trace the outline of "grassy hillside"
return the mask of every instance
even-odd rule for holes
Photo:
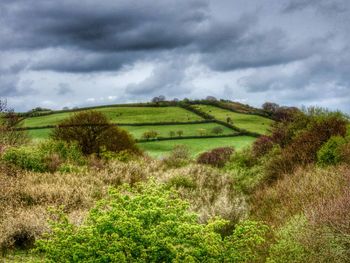
[[[193,124],[171,125],[156,125],[148,126],[150,125],[144,126],[120,126],[129,132],[133,135],[135,139],[141,139],[144,132],[152,130],[158,132],[160,137],[170,137],[169,134],[171,130],[175,132],[180,130],[183,131],[183,136],[196,136],[200,135],[200,129],[207,135],[212,135],[211,130],[215,127],[222,127],[224,135],[235,133],[232,130],[224,126],[214,123],[201,123],[199,124]],[[31,138],[36,139],[48,139],[51,129],[36,129],[34,130],[29,130],[29,134]]]
[[[179,107],[107,107],[105,108],[97,108],[94,110],[104,113],[112,123],[136,123],[159,122],[183,122],[198,121],[203,119],[191,112],[185,110]],[[66,112],[64,113],[56,113],[44,116],[27,118],[20,123],[25,127],[37,127],[49,125],[55,125],[72,114],[71,112]]]
[[[223,109],[214,106],[208,105],[200,105],[198,104],[193,106],[200,110],[213,116],[217,119],[226,122],[226,120],[229,116],[232,120],[234,125],[240,128],[247,130],[251,132],[256,132],[262,134],[268,133],[268,130],[273,121],[271,119],[265,118],[261,116],[249,114],[238,113]]]
[[[192,156],[196,156],[200,153],[214,148],[228,146],[233,146],[237,150],[239,150],[250,145],[254,142],[256,138],[251,137],[247,136],[239,136],[235,137],[220,138],[202,139],[185,139],[181,140],[161,141],[151,142],[139,143],[140,148],[144,150],[152,156],[155,157],[160,157],[165,155],[171,151],[176,145],[184,145],[188,147],[190,151]]]

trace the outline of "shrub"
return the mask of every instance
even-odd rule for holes
[[[222,127],[220,126],[215,126],[217,127],[213,127],[211,131],[213,134],[218,135],[223,133],[224,131]]]
[[[14,165],[22,169],[28,170],[36,172],[44,172],[48,171],[53,172],[59,169],[59,168],[64,162],[68,162],[80,165],[84,165],[85,161],[78,146],[74,144],[70,144],[60,141],[57,142],[48,140],[40,144],[34,148],[28,146],[24,147],[10,148],[3,154],[2,158],[6,163]]]
[[[12,164],[22,169],[29,170],[37,172],[44,172],[48,170],[46,163],[44,162],[42,154],[37,150],[32,149],[28,147],[20,147],[18,148],[11,148],[6,151],[3,155],[2,159],[6,162],[10,164]]]
[[[188,203],[178,198],[175,192],[166,190],[153,183],[145,185],[139,185],[133,189],[124,188],[119,191],[111,190],[109,198],[101,201],[91,210],[87,219],[82,225],[76,226],[70,223],[65,215],[61,213],[57,214],[58,221],[51,221],[52,232],[48,233],[46,238],[37,242],[37,251],[44,252],[47,259],[54,262],[64,262],[68,261],[83,262],[201,262],[205,261],[213,262],[231,260],[238,262],[251,262],[257,258],[259,249],[264,245],[267,227],[258,223],[247,221],[238,225],[232,235],[223,239],[217,231],[225,225],[225,221],[217,219],[207,224],[199,224],[196,214],[188,212]]]
[[[16,131],[19,126],[18,122],[19,123],[21,119],[20,116],[7,106],[7,101],[0,98],[0,153],[6,145],[13,146],[17,146],[25,144],[29,141],[29,137],[27,131]]]
[[[188,163],[190,158],[190,152],[188,147],[184,145],[176,145],[168,156],[163,159],[163,163],[169,167],[175,168],[176,167],[180,167]]]
[[[95,153],[99,155],[101,148],[103,147],[107,150],[116,152],[124,150],[128,150],[137,152],[137,148],[135,143],[131,136],[125,131],[110,124],[106,116],[100,112],[92,111],[85,111],[76,113],[59,124],[54,130],[51,137],[56,140],[62,140],[68,142],[76,142],[81,148],[83,153],[87,155]]]
[[[321,146],[333,136],[340,136],[344,137],[346,133],[346,121],[341,116],[331,113],[328,115],[316,116],[310,123],[307,128],[296,133],[289,143],[283,148],[282,148],[280,153],[272,155],[271,158],[266,167],[267,177],[268,181],[272,182],[284,174],[293,172],[298,166],[303,166],[317,161],[317,153]]]
[[[200,128],[202,129],[198,129],[197,131],[200,136],[202,136],[206,135],[207,131],[206,129]]]
[[[216,167],[223,167],[227,161],[229,161],[230,158],[234,151],[235,150],[231,147],[220,147],[222,148],[217,148],[207,152],[202,153],[197,159],[197,163],[203,164],[207,164]]]
[[[183,130],[177,130],[176,133],[179,137],[183,136],[184,133]]]
[[[252,150],[254,156],[259,157],[260,157],[268,153],[273,148],[274,144],[272,139],[270,136],[266,136],[264,135],[262,136],[261,136],[254,142]]]
[[[175,137],[176,134],[175,131],[169,131],[169,136],[171,137]]]
[[[326,166],[327,165],[334,165],[340,163],[342,159],[341,152],[341,150],[342,146],[346,144],[346,139],[340,136],[333,136],[324,144],[323,145],[317,153],[317,156],[318,164]]]
[[[156,138],[160,135],[159,134],[157,131],[149,130],[151,131],[147,131],[143,133],[142,137],[143,139],[147,139],[147,140]]]

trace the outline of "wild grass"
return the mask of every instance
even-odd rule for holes
[[[78,223],[82,221],[86,213],[97,200],[106,197],[108,190],[111,186],[117,187],[125,183],[133,186],[136,182],[146,181],[150,178],[154,178],[159,182],[176,187],[183,198],[190,202],[192,211],[198,212],[201,221],[206,222],[214,216],[220,216],[233,222],[237,222],[246,216],[247,209],[245,198],[239,193],[233,190],[234,182],[229,175],[212,168],[198,165],[191,165],[174,169],[170,169],[164,166],[163,162],[146,158],[127,162],[112,162],[101,167],[82,168],[78,171],[69,173],[37,173],[22,171],[16,174],[0,172],[0,227],[0,246],[3,253],[10,249],[30,248],[35,240],[47,229],[47,208],[64,206],[64,210],[74,222]],[[181,185],[183,180],[192,182],[191,188]]]

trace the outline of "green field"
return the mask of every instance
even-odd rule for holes
[[[251,137],[247,136],[238,136],[236,137],[219,138],[203,139],[191,139],[175,140],[165,141],[151,142],[139,143],[140,148],[144,150],[148,153],[153,157],[159,158],[167,154],[177,145],[186,145],[189,149],[192,155],[195,156],[203,152],[217,147],[232,146],[237,150],[239,150],[250,145],[254,142],[256,138]]]
[[[136,123],[159,122],[183,122],[198,121],[203,119],[201,117],[191,112],[185,110],[179,107],[106,107],[104,108],[99,108],[93,109],[105,114],[111,122],[116,123]],[[25,127],[37,127],[49,125],[55,125],[72,114],[70,111],[65,113],[56,113],[49,115],[44,116],[27,118],[20,123]]]
[[[226,122],[228,116],[232,119],[233,123],[236,127],[247,130],[251,132],[254,132],[262,134],[267,134],[269,128],[273,121],[269,119],[258,115],[254,115],[238,113],[223,109],[214,106],[206,105],[194,105],[194,107],[213,116],[217,119]]]
[[[179,130],[183,131],[183,136],[199,136],[200,134],[199,129],[205,129],[205,135],[212,135],[211,130],[215,127],[220,126],[223,130],[223,134],[231,134],[235,132],[224,126],[213,123],[204,123],[202,124],[196,124],[174,125],[169,125],[147,126],[122,126],[121,128],[125,129],[131,133],[136,139],[141,139],[144,132],[152,130],[158,132],[160,137],[170,137],[169,132],[174,130],[175,132]]]
[[[121,126],[121,128],[126,130],[132,134],[136,139],[141,139],[144,132],[152,130],[158,132],[160,137],[170,137],[169,132],[174,130],[175,132],[179,130],[183,131],[183,136],[199,136],[200,134],[199,129],[205,129],[205,135],[215,135],[210,131],[215,127],[220,126],[223,130],[224,135],[235,133],[232,130],[224,126],[213,123],[201,123],[199,124],[194,124],[172,125],[166,125],[144,126]],[[49,136],[51,129],[36,129],[32,130],[29,130],[29,136],[33,139],[42,140],[40,139],[45,139],[49,138]]]

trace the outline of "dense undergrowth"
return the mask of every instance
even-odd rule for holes
[[[0,186],[0,248],[4,261],[91,262],[349,262],[350,258],[350,142],[346,118],[340,114],[314,110],[304,113],[296,110],[272,127],[270,135],[259,138],[251,148],[236,152],[231,148],[221,148],[205,153],[193,160],[187,148],[178,146],[167,156],[159,161],[137,151],[111,151],[102,147],[94,154],[83,154],[77,143],[51,140],[35,145],[6,145],[1,153]]]

